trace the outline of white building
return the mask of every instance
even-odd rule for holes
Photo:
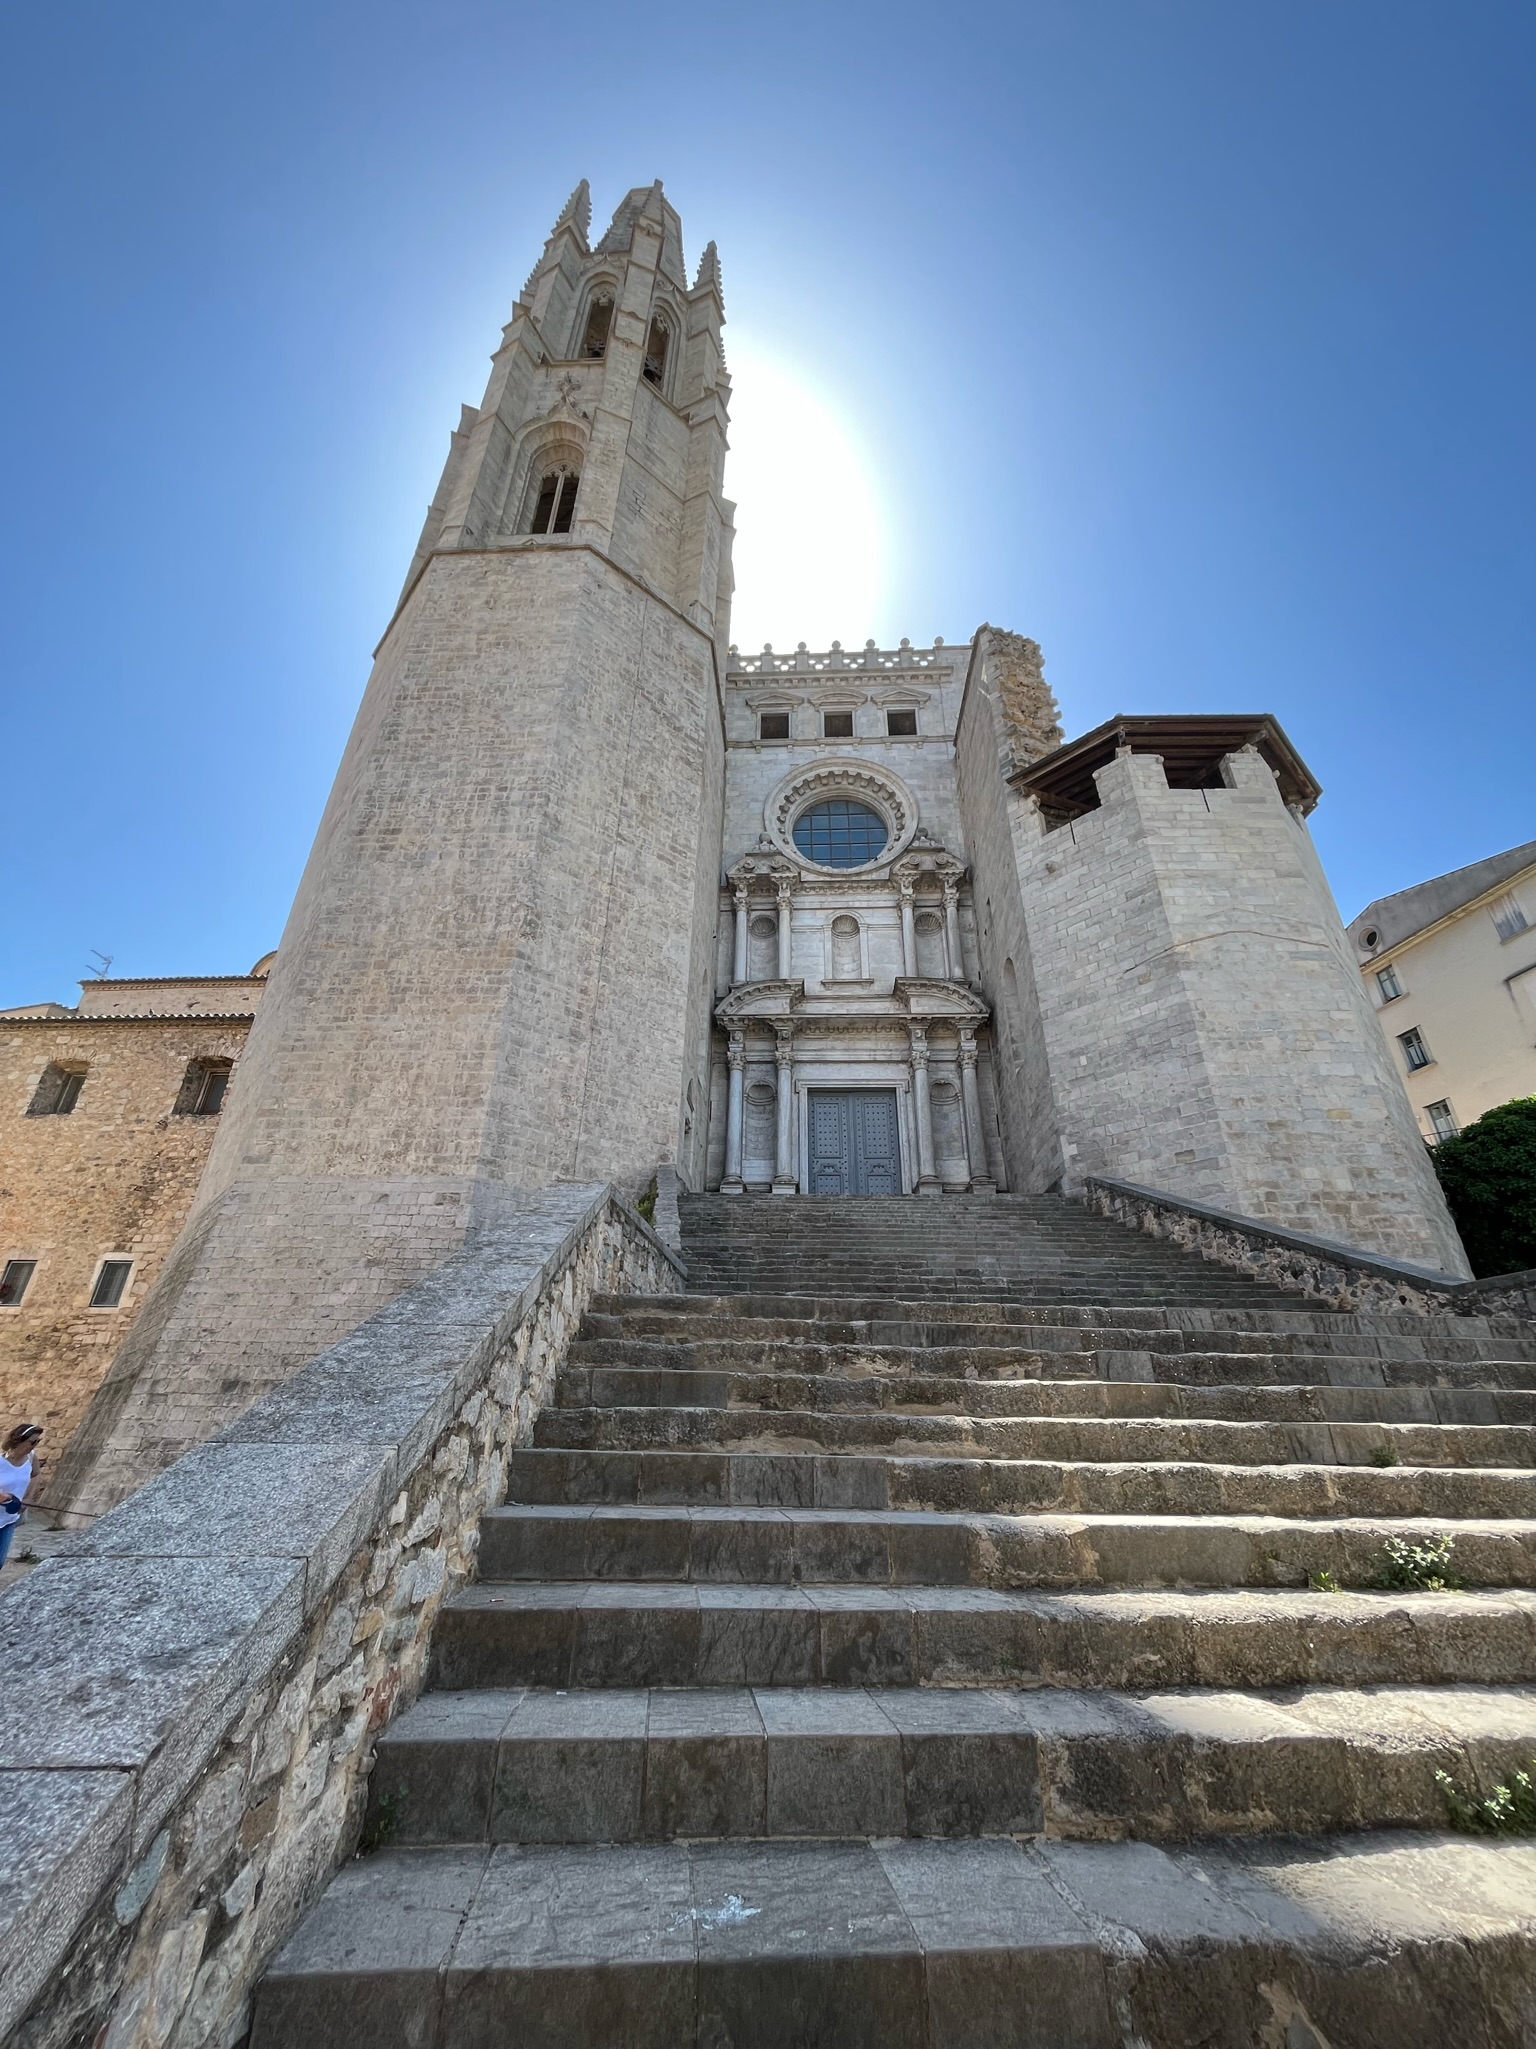
[[[1368,904],[1347,929],[1359,955],[1360,971],[1425,1139],[1434,1142],[1452,1135],[1486,1111],[1517,1097],[1536,1095],[1536,846],[1534,840]]]

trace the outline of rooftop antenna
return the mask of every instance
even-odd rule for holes
[[[100,964],[99,966],[92,964],[89,968],[89,972],[92,977],[99,980],[105,979],[108,975],[113,962],[113,957],[106,955],[99,950],[93,948],[88,950]]]

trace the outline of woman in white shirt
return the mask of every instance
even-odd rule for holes
[[[42,1427],[34,1423],[22,1423],[9,1433],[0,1452],[0,1569],[5,1564],[15,1530],[21,1519],[22,1505],[33,1478],[33,1455],[43,1436]]]

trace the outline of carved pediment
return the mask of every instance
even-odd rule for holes
[[[914,977],[897,977],[894,984],[895,993],[902,1000],[910,1017],[915,1020],[948,1021],[970,1025],[982,1023],[991,1015],[988,1005],[963,983],[957,981]]]
[[[715,1018],[723,1027],[740,1026],[748,1021],[788,1017],[804,1003],[805,987],[803,979],[752,982],[739,985],[716,1006]]]

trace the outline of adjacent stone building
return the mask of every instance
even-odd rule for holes
[[[191,1207],[270,964],[270,955],[244,977],[88,980],[74,1009],[53,1002],[0,1013],[0,1425],[29,1417],[47,1425],[47,1463],[56,1463],[147,1295]]]
[[[1500,1103],[1536,1094],[1536,847],[1534,840],[1370,903],[1349,925],[1360,975],[1425,1140],[1437,1144]]]
[[[385,635],[190,1215],[82,1427],[61,1483],[89,1510],[106,1505],[491,1227],[518,1188],[602,1178],[637,1192],[663,1164],[687,1187],[742,1195],[1075,1190],[1090,1172],[1124,1177],[1462,1274],[1466,1265],[1366,998],[1306,828],[1318,787],[1271,716],[1118,719],[1068,744],[1033,641],[985,627],[965,646],[743,653],[730,642],[732,510],[723,490],[729,396],[720,269],[712,244],[688,281],[680,222],[658,184],[630,192],[596,243],[584,184],[562,212],[504,331],[482,405],[464,410],[396,612]]]

